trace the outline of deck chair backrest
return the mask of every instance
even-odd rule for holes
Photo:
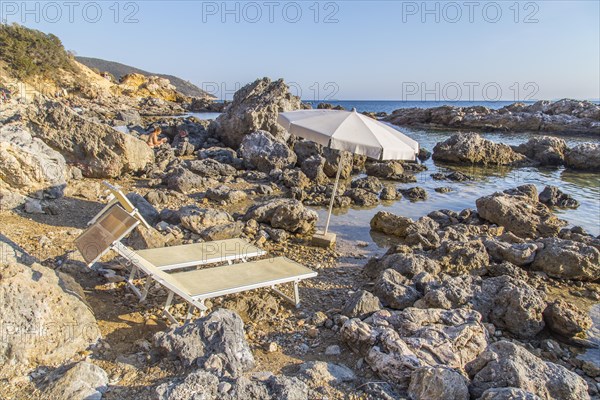
[[[141,214],[137,209],[120,189],[120,188],[109,183],[105,181],[103,183],[110,191],[113,196],[122,208],[134,217],[139,220],[141,224],[150,229],[150,226]]]
[[[83,232],[75,241],[76,246],[84,259],[90,266],[111,249],[114,244],[119,241],[134,229],[140,222],[124,210],[118,205],[114,205]]]

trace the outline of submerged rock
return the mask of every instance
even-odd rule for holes
[[[544,361],[532,354],[522,347],[507,341],[500,341],[493,344],[475,360],[466,367],[471,379],[470,391],[472,398],[480,398],[488,389],[497,388],[519,388],[542,398],[546,399],[569,400],[589,399],[586,382],[576,374],[559,365]]]

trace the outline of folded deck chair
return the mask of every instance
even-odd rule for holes
[[[151,250],[145,250],[146,257],[142,255],[144,251],[136,252],[119,242],[141,222],[115,203],[75,240],[76,245],[86,262],[93,264],[103,255],[112,249],[132,264],[132,268],[142,270],[147,276],[144,293],[137,293],[144,299],[153,279],[170,292],[163,310],[166,317],[173,323],[178,323],[169,310],[175,294],[189,304],[187,320],[191,317],[194,307],[203,312],[207,309],[204,304],[205,299],[261,288],[271,288],[274,292],[298,306],[300,302],[298,288],[300,280],[316,277],[317,273],[302,265],[284,257],[280,257],[236,264],[181,272],[167,273],[148,259],[152,259]],[[293,284],[294,297],[289,297],[278,290],[275,286],[287,283]],[[174,249],[168,247],[164,250]],[[177,259],[178,264],[182,259]]]

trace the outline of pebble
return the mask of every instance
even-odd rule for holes
[[[265,345],[265,351],[269,353],[272,353],[277,351],[278,349],[278,344],[275,342],[271,342]]]
[[[232,386],[230,383],[226,382],[220,382],[218,386],[218,392],[222,394],[228,393],[231,390]]]
[[[312,338],[314,338],[318,337],[319,332],[317,328],[315,327],[310,327],[307,331],[307,335]]]
[[[341,354],[341,351],[339,346],[337,345],[331,345],[326,348],[325,353],[327,355],[337,355]]]

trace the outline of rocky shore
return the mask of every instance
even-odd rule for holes
[[[582,133],[600,135],[600,106],[591,102],[564,99],[555,102],[547,101],[539,101],[533,104],[515,103],[497,110],[492,109],[482,106],[467,107],[445,106],[424,109],[420,108],[399,109],[383,119],[399,126],[409,126],[424,127],[432,129],[450,129],[478,131],[535,132]]]
[[[593,323],[587,312],[600,301],[600,239],[558,217],[554,210],[580,206],[577,194],[555,186],[522,185],[480,195],[471,207],[460,211],[441,209],[415,219],[378,210],[369,227],[394,243],[385,253],[372,257],[364,243],[341,240],[336,250],[311,247],[310,238],[319,220],[313,206],[327,205],[339,160],[344,160],[335,208],[369,208],[406,199],[411,202],[427,202],[431,193],[418,185],[416,174],[428,168],[420,163],[377,161],[350,157],[291,136],[276,123],[277,113],[305,107],[282,80],[259,79],[242,88],[216,121],[157,115],[180,107],[165,81],[139,82],[133,76],[128,84],[137,95],[122,93],[111,96],[61,98],[42,96],[30,104],[11,100],[0,109],[0,335],[0,393],[10,399],[303,399],[574,399],[600,397],[600,364],[579,356],[597,344],[588,335]],[[266,289],[208,300],[209,313],[183,326],[169,326],[159,315],[166,293],[156,284],[141,304],[123,282],[129,274],[127,263],[110,253],[90,270],[72,243],[107,200],[101,180],[120,185],[153,228],[138,228],[126,239],[129,246],[138,249],[241,237],[265,249],[270,256],[284,255],[319,272],[319,277],[301,283],[302,308],[289,308]],[[432,159],[448,165],[563,166],[570,170],[598,170],[598,144],[583,144],[569,148],[564,140],[542,135],[512,148],[471,133],[454,135],[433,147]],[[587,103],[565,109],[548,105],[541,114],[554,116],[578,113],[573,127],[599,119]],[[435,181],[472,182],[473,176],[452,170],[432,174]],[[166,142],[152,148],[146,143],[147,133],[158,126]],[[513,112],[537,115],[533,108],[514,107]],[[174,313],[183,318],[188,310],[180,303]],[[431,155],[422,150],[421,160]]]

